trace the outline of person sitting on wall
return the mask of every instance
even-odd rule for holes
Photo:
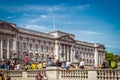
[[[57,67],[61,67],[62,63],[58,58],[56,61],[56,65]]]
[[[109,63],[105,58],[103,59],[102,68],[109,68]]]
[[[70,69],[71,62],[69,61],[67,61],[66,64],[66,68],[67,70]]]
[[[79,68],[84,69],[85,65],[85,59],[82,59],[79,64]]]
[[[41,60],[37,66],[38,69],[42,69],[43,68],[43,64],[41,62]]]

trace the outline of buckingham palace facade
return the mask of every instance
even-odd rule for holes
[[[50,57],[58,58],[63,61],[67,61],[74,62],[79,61],[79,59],[85,59],[87,65],[91,65],[98,66],[96,65],[101,64],[102,61],[105,56],[104,52],[105,50],[105,49],[104,45],[97,43],[92,43],[76,40],[74,34],[72,34],[60,31],[54,31],[46,33],[40,32],[35,31],[23,28],[17,27],[17,25],[15,24],[2,21],[0,21],[0,60],[5,60],[7,59],[12,60],[14,56],[15,57],[19,60],[23,61],[24,59],[25,54],[28,54],[30,58],[30,60],[35,61],[47,60],[49,56]]]

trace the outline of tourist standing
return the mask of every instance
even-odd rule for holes
[[[24,59],[25,63],[25,65],[29,65],[29,57],[27,53]]]

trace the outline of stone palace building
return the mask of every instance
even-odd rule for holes
[[[70,60],[70,62],[75,62],[80,60],[78,59],[85,59],[87,65],[92,65],[97,66],[97,65],[102,63],[102,61],[105,56],[104,52],[105,50],[105,49],[104,45],[97,43],[92,43],[76,40],[74,34],[72,34],[60,31],[54,31],[46,33],[40,32],[35,31],[23,28],[17,27],[17,25],[15,24],[2,21],[0,21],[0,60],[7,60],[7,59],[11,60],[14,58],[19,59],[17,60],[23,61],[24,59],[25,54],[28,54],[30,58],[31,61],[46,61],[50,57],[58,58],[63,61],[67,61]]]

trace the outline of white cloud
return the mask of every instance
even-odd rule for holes
[[[80,31],[80,33],[84,34],[88,34],[93,35],[100,34],[100,33],[92,31]]]
[[[48,18],[48,16],[46,15],[40,15],[40,18]]]
[[[38,31],[42,30],[46,30],[48,29],[44,26],[40,25],[36,25],[32,24],[33,25],[26,25],[26,27],[25,28],[34,30]]]

